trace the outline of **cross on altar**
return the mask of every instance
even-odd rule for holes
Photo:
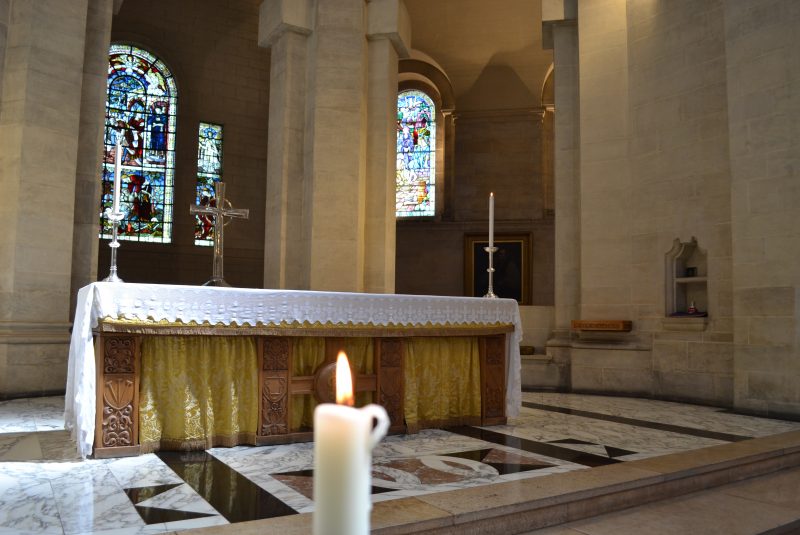
[[[206,286],[222,286],[226,287],[231,286],[223,280],[223,250],[225,217],[235,218],[248,219],[249,215],[249,209],[233,209],[230,202],[225,197],[225,183],[221,181],[215,183],[215,189],[216,193],[214,205],[210,202],[208,206],[204,206],[190,205],[190,214],[197,215],[207,215],[214,218],[214,225],[213,240],[214,244],[213,257],[213,265],[212,278],[203,285]]]

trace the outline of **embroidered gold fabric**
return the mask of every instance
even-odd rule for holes
[[[196,450],[212,447],[255,443],[258,413],[258,362],[256,342],[253,337],[233,336],[150,336],[142,340],[142,367],[140,391],[140,440],[142,453],[164,449]],[[473,337],[421,337],[407,339],[405,361],[405,420],[410,431],[447,425],[478,424],[481,412],[479,339]],[[292,372],[293,377],[312,376],[326,358],[326,339],[317,337],[293,337]],[[373,338],[339,338],[338,342],[346,353],[356,376],[375,374]],[[289,420],[291,433],[313,428],[313,413],[317,403],[312,394],[294,394],[291,401]],[[356,392],[356,407],[374,402],[374,392]]]
[[[479,423],[481,412],[480,361],[478,338],[472,337],[421,337],[408,339],[406,343],[404,412],[406,423],[411,433],[421,428]]]
[[[258,413],[258,365],[256,341],[250,337],[183,336],[156,336],[143,338],[141,350],[140,414],[139,425],[141,452],[147,452],[162,449],[177,449],[188,450],[239,444],[255,444]]]

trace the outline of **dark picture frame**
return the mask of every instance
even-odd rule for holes
[[[530,279],[532,254],[531,249],[531,235],[526,233],[517,234],[495,234],[494,245],[498,249],[494,254],[494,265],[493,290],[498,297],[515,299],[521,305],[529,305],[531,301],[531,290]],[[488,292],[488,254],[484,249],[488,244],[488,234],[466,234],[464,242],[464,292],[466,296],[482,297]]]

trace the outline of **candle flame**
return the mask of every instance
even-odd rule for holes
[[[348,359],[344,351],[340,351],[337,357],[336,374],[336,400],[337,404],[341,404],[349,406],[354,406],[353,385],[352,378]]]

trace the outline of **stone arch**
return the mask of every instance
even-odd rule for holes
[[[412,51],[412,57],[408,59],[400,59],[398,69],[398,92],[410,89],[416,89],[422,91],[432,98],[436,106],[437,137],[436,142],[436,186],[439,192],[435,219],[447,220],[452,219],[454,188],[455,96],[451,82],[439,65],[431,58],[417,51]]]

